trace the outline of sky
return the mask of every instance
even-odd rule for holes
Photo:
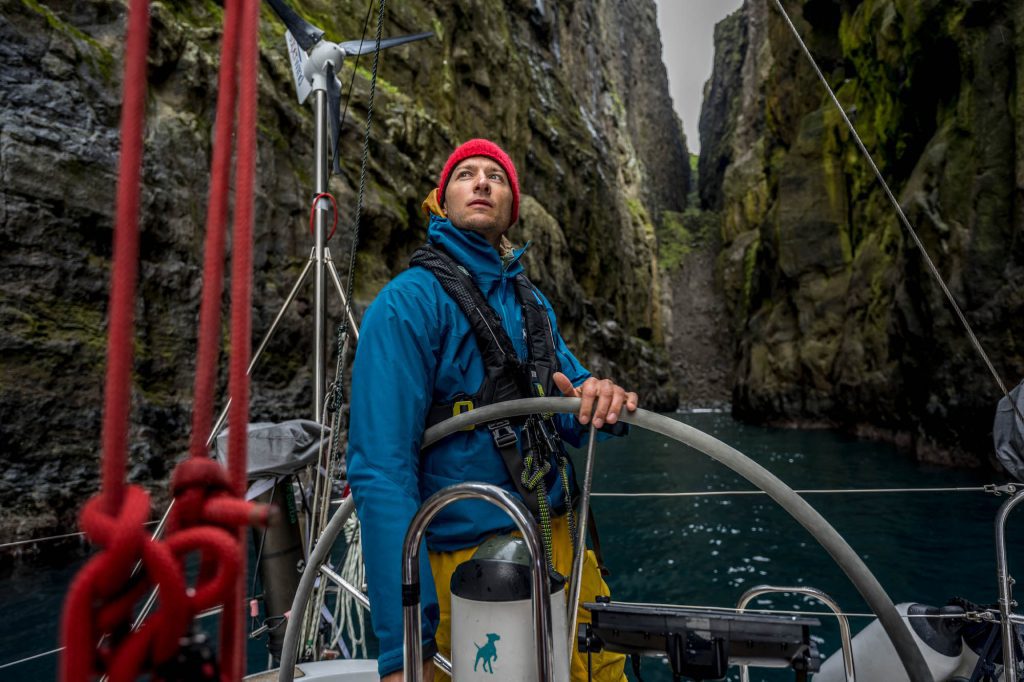
[[[659,27],[663,49],[663,60],[667,69],[671,94],[675,109],[682,122],[690,153],[698,153],[700,148],[698,125],[704,84],[711,74],[714,54],[713,37],[714,25],[741,6],[743,0],[656,0]]]

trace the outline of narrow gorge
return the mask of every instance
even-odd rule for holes
[[[714,242],[697,251],[716,260],[714,291],[719,291],[725,328],[718,330],[731,350],[731,405],[737,417],[761,423],[809,427],[838,427],[863,436],[895,441],[924,461],[984,467],[992,464],[991,426],[1000,391],[938,287],[773,2],[750,1],[715,30],[715,61],[701,116],[697,219],[712,222]],[[784,3],[841,102],[1009,389],[1024,376],[1024,181],[1024,9],[1020,3],[919,0],[804,0]],[[685,330],[687,320],[674,316],[674,329]]]

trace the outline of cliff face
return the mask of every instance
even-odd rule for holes
[[[676,396],[666,372],[662,293],[654,251],[654,236],[665,212],[682,210],[689,176],[685,142],[670,107],[652,0],[634,3],[595,0],[555,4],[523,0],[389,4],[385,36],[432,29],[435,39],[382,52],[357,270],[357,304],[361,310],[389,278],[401,270],[426,232],[419,205],[454,145],[476,135],[500,140],[519,166],[523,192],[521,220],[512,241],[534,240],[526,266],[559,311],[563,332],[590,368],[640,388],[649,407],[674,407]],[[96,485],[116,164],[124,6],[122,1],[0,0],[0,327],[0,441],[6,465],[0,483],[0,540],[37,534],[64,524]],[[221,7],[217,3],[153,3],[150,53],[132,450],[133,480],[163,479],[187,443]],[[266,331],[310,253],[307,219],[312,171],[312,114],[294,99],[282,28],[265,7],[262,15],[254,334]],[[253,381],[253,419],[282,419],[310,412],[311,288],[307,287],[289,310]],[[342,143],[344,173],[330,185],[343,210],[339,234],[330,245],[344,277],[372,61],[360,60]],[[335,40],[357,38],[366,9],[363,3],[308,1],[295,4]],[[340,75],[346,92],[356,63],[351,58]]]
[[[979,464],[991,450],[989,434],[999,390],[977,355],[832,105],[772,3],[750,2],[716,29],[716,62],[701,120],[700,196],[704,208],[721,210],[723,247],[719,262],[737,344],[736,381],[733,396],[735,412],[755,420],[840,425],[907,443],[922,459]],[[1011,387],[1024,373],[1021,276],[1024,272],[1024,108],[1024,8],[1019,3],[899,0],[807,0],[785,4],[816,58],[1002,377]]]

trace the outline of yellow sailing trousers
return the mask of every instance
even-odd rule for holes
[[[438,599],[440,618],[435,640],[440,652],[448,658],[451,654],[451,601],[450,586],[451,578],[457,566],[471,558],[477,547],[472,547],[450,552],[428,552]],[[570,575],[573,551],[566,516],[552,518],[552,556],[555,569],[563,575]],[[600,573],[594,553],[588,549],[585,555],[579,603],[593,602],[597,596],[607,596],[611,593]],[[625,682],[624,667],[625,655],[604,651],[592,655],[593,680],[600,682]],[[571,678],[573,682],[584,682],[588,679],[586,657],[574,649],[572,653]],[[590,613],[582,607],[577,606],[578,623],[587,623],[591,621]],[[435,679],[448,682],[448,676],[435,669]]]

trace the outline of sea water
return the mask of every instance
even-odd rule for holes
[[[600,444],[596,450],[593,505],[615,600],[684,605],[734,606],[744,590],[759,584],[812,586],[827,592],[847,612],[864,615],[868,609],[847,578],[807,532],[771,499],[763,495],[604,498],[600,493],[695,492],[753,490],[752,486],[722,465],[697,452],[636,428],[628,437]],[[807,493],[803,495],[845,538],[871,569],[895,602],[914,601],[943,606],[954,595],[982,604],[995,603],[997,596],[993,523],[1002,498],[981,492],[919,492],[915,493]],[[726,413],[702,413],[669,415],[705,431],[745,453],[797,490],[892,488],[971,488],[998,481],[992,472],[947,469],[918,463],[892,447],[823,431],[768,429],[741,424]],[[59,616],[66,586],[83,560],[19,566],[0,578],[0,665],[57,648]],[[768,595],[755,599],[748,608],[776,609],[817,615],[823,625],[812,632],[823,655],[839,649],[838,628],[826,609],[812,599],[794,595]],[[53,653],[0,671],[1,680],[34,682],[55,678],[57,658]],[[1024,574],[1024,556],[1019,525],[1011,515],[1008,531],[1011,573]],[[668,666],[656,658],[642,659],[642,679],[652,682],[672,679]],[[267,663],[264,641],[249,643],[249,671],[262,670]],[[773,682],[795,678],[791,670],[751,671],[751,679]],[[850,618],[854,634],[871,622],[865,615]],[[584,451],[572,453],[582,473]],[[734,667],[729,679],[739,679]]]

